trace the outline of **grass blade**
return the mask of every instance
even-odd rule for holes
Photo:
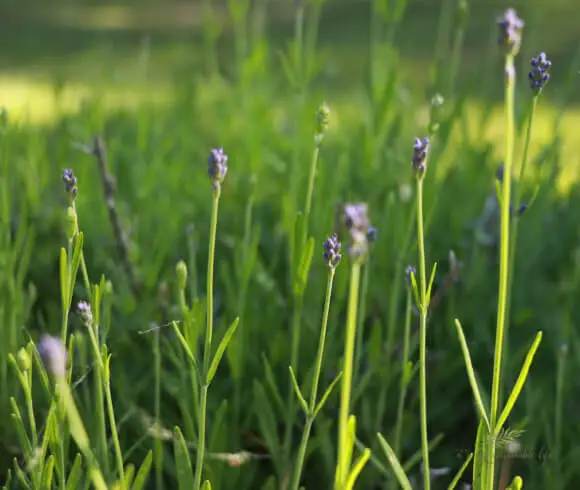
[[[535,355],[542,339],[542,331],[539,331],[536,336],[535,340],[527,354],[522,368],[510,395],[494,429],[494,434],[497,435],[501,430],[516,402],[522,390],[532,364]]]
[[[490,431],[490,425],[477,382],[472,364],[468,346],[460,323],[456,318],[455,322],[466,366],[468,376],[476,403],[482,419],[485,423],[489,433]]]
[[[152,463],[152,450],[149,450],[138,471],[133,482],[132,490],[142,490],[146,484],[151,467]]]
[[[412,486],[405,472],[396,455],[388,443],[380,433],[377,433],[378,438],[380,444],[399,483],[404,490],[412,490]]]
[[[473,453],[470,453],[462,466],[459,470],[450,484],[448,488],[448,490],[454,490],[457,485],[458,484],[461,477],[467,468],[474,455]]]
[[[298,399],[302,409],[305,415],[308,416],[309,414],[309,409],[306,401],[302,394],[298,384],[293,370],[291,366],[289,366],[289,369],[293,387]]]
[[[208,386],[213,379],[223,355],[235,332],[239,323],[239,317],[237,317],[228,328],[217,349],[207,374],[207,378],[206,382]]]
[[[173,431],[174,450],[175,460],[179,490],[192,490],[194,487],[194,481],[188,447],[185,441],[181,430],[176,426]]]

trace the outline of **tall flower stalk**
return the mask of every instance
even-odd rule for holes
[[[306,409],[304,405],[305,401],[303,397],[298,392],[302,405],[305,410],[306,420],[290,487],[290,490],[298,490],[310,434],[314,420],[339,378],[338,376],[327,390],[318,404],[317,402],[319,381],[322,369],[324,351],[333,284],[336,267],[341,259],[340,249],[341,245],[336,235],[332,235],[324,244],[324,257],[328,267],[328,277],[324,307],[317,354],[314,370],[310,399]],[[295,381],[293,372],[291,371],[293,381]]]
[[[498,418],[504,337],[506,328],[506,316],[508,301],[508,286],[510,246],[509,234],[510,230],[510,209],[511,183],[514,143],[514,104],[515,80],[516,76],[514,62],[515,57],[519,51],[521,43],[521,34],[525,23],[517,17],[515,10],[509,8],[502,17],[497,20],[500,32],[499,41],[504,57],[505,91],[505,152],[500,204],[501,209],[499,289],[493,371],[490,414],[490,424],[494,433]],[[493,488],[495,471],[495,435],[491,433],[488,440],[488,453],[486,457],[486,480]]]
[[[210,228],[209,250],[207,276],[206,307],[206,329],[204,342],[203,365],[199,414],[198,435],[197,455],[194,479],[195,490],[201,489],[201,483],[205,449],[206,437],[207,400],[209,384],[210,361],[213,327],[213,292],[215,249],[219,203],[222,185],[228,170],[228,157],[222,149],[213,149],[208,159],[208,172],[212,185],[212,208]]]
[[[420,404],[421,448],[423,467],[424,490],[430,490],[429,447],[427,419],[427,393],[426,370],[426,341],[427,319],[429,307],[428,289],[426,275],[426,265],[423,208],[423,182],[427,167],[427,160],[429,149],[429,139],[425,136],[422,140],[416,137],[413,158],[413,169],[416,177],[417,197],[417,232],[419,268],[419,302],[418,307],[420,314]]]
[[[517,210],[515,218],[511,221],[510,232],[511,241],[510,245],[509,262],[508,287],[508,294],[506,318],[510,317],[511,296],[515,263],[515,254],[517,247],[519,220],[517,217],[527,206],[521,203],[522,189],[522,181],[527,165],[532,132],[538,100],[543,88],[548,82],[550,78],[551,63],[547,58],[546,54],[542,52],[531,60],[531,69],[528,75],[532,96],[530,104],[530,113],[527,124],[522,161],[516,178],[513,184],[514,197],[513,200],[513,208]],[[504,354],[507,358],[509,355],[509,340],[507,336],[509,324],[506,327]]]
[[[338,447],[338,458],[335,479],[335,490],[351,490],[360,472],[370,457],[370,451],[366,450],[354,465],[351,465],[355,434],[355,417],[350,415],[350,406],[355,348],[360,279],[361,268],[368,252],[369,242],[369,232],[373,233],[367,213],[367,205],[363,203],[345,204],[343,219],[349,234],[348,254],[352,262],[351,267],[345,345],[343,355],[343,372],[340,399]]]

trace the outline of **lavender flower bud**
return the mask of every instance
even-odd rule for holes
[[[67,354],[64,346],[61,340],[55,337],[48,335],[43,335],[38,345],[38,352],[42,360],[45,367],[49,373],[56,377],[64,377],[66,373]]]
[[[77,183],[77,179],[74,175],[72,169],[64,169],[63,171],[62,178],[65,188],[66,193],[70,195],[73,202],[76,197],[78,192]]]
[[[340,248],[341,250],[341,245],[336,234],[333,234],[325,241],[324,246],[324,252],[323,256],[328,265],[329,269],[334,270],[340,261],[341,259]]]
[[[416,270],[414,266],[408,265],[405,270],[406,281],[407,281],[409,287],[412,287],[413,283],[413,277],[416,277]]]
[[[504,173],[504,164],[502,163],[497,169],[495,175],[496,180],[501,184],[503,183]]]
[[[367,240],[370,244],[371,243],[377,240],[378,230],[376,227],[372,226],[371,225],[368,229],[367,234]]]
[[[186,263],[181,259],[176,266],[176,273],[177,283],[180,290],[185,290],[187,284],[187,280],[188,272]]]
[[[424,137],[423,139],[415,138],[414,150],[412,162],[415,175],[419,178],[423,177],[426,170],[427,158],[429,150],[429,137]]]
[[[363,260],[368,252],[369,236],[369,230],[371,230],[370,235],[372,239],[375,233],[372,229],[367,213],[368,207],[366,203],[357,203],[355,204],[346,204],[343,209],[343,221],[349,233],[348,255],[357,260]]]
[[[330,109],[324,101],[320,106],[317,112],[317,119],[315,135],[315,141],[316,145],[321,145],[324,139],[326,132],[328,128],[329,122]]]
[[[497,23],[499,28],[499,33],[498,42],[504,55],[509,56],[514,56],[518,54],[521,45],[522,33],[525,24],[517,15],[515,9],[509,7],[502,16],[497,19]]]
[[[80,301],[77,306],[77,312],[81,318],[84,325],[90,328],[93,323],[93,316],[90,304],[85,301]]]
[[[215,191],[221,191],[221,185],[224,180],[228,170],[227,161],[228,163],[228,157],[222,148],[212,149],[208,158],[208,174],[212,183],[212,185]]]
[[[530,87],[534,95],[536,96],[540,94],[543,88],[548,82],[550,78],[550,72],[552,64],[547,58],[546,53],[542,52],[536,57],[531,59],[531,70],[528,75],[530,82]]]

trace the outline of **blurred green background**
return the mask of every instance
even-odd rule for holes
[[[209,148],[223,145],[231,160],[220,212],[216,295],[220,329],[240,314],[241,337],[210,391],[210,414],[216,414],[223,400],[230,400],[221,424],[211,426],[211,451],[265,451],[259,406],[252,395],[255,380],[266,385],[263,356],[272,367],[274,383],[285,396],[291,311],[288,287],[287,245],[294,214],[301,208],[317,106],[325,99],[333,111],[328,139],[322,151],[311,229],[318,250],[333,226],[334,207],[343,200],[367,200],[380,235],[371,255],[372,269],[364,302],[364,331],[356,406],[361,442],[376,449],[376,432],[391,433],[401,366],[382,346],[389,331],[400,338],[404,299],[403,266],[416,260],[416,249],[408,244],[411,137],[425,133],[432,94],[441,93],[446,101],[440,136],[436,136],[426,198],[428,262],[439,262],[437,285],[445,283],[450,249],[463,264],[461,281],[445,295],[430,323],[430,435],[443,434],[443,440],[433,452],[432,465],[456,470],[473,444],[477,420],[452,320],[461,318],[483,386],[490,387],[497,287],[493,221],[484,211],[503,152],[502,65],[497,51],[495,17],[511,5],[526,22],[522,51],[518,57],[516,158],[521,157],[524,124],[530,97],[526,79],[530,57],[545,50],[553,63],[553,76],[540,102],[532,143],[530,171],[524,182],[524,198],[536,200],[522,219],[516,267],[506,384],[509,388],[537,329],[546,334],[527,386],[509,424],[527,424],[521,438],[521,455],[507,472],[522,474],[526,488],[577,489],[580,427],[575,417],[578,401],[578,308],[580,139],[579,6],[576,0],[470,1],[466,26],[458,37],[457,0],[409,1],[400,24],[373,22],[372,1],[329,0],[323,4],[308,86],[301,91],[289,83],[281,56],[294,36],[295,1],[252,0],[245,21],[237,21],[231,2],[212,2],[210,16],[202,3],[153,0],[116,2],[48,0],[41,2],[5,0],[0,3],[0,105],[8,109],[0,177],[4,182],[2,254],[15,259],[14,280],[2,279],[3,357],[41,331],[57,331],[59,322],[58,250],[63,244],[61,171],[71,166],[79,178],[78,208],[91,277],[95,283],[103,273],[114,282],[115,297],[109,337],[117,411],[128,461],[140,461],[153,442],[138,411],[153,412],[151,355],[154,335],[141,333],[152,323],[163,324],[177,316],[174,265],[181,257],[189,261],[191,296],[203,295],[210,197],[205,161]],[[78,148],[103,133],[117,186],[117,209],[130,237],[130,254],[144,285],[140,298],[132,294],[117,253],[95,164]],[[163,424],[183,426],[186,437],[193,439],[192,398],[179,347],[163,328]],[[305,471],[306,489],[328,487],[333,474],[336,395],[315,429],[316,440]],[[215,489],[270,488],[274,466],[267,460],[232,468],[219,461],[211,461],[209,472]],[[319,254],[314,259],[305,305],[302,376],[312,363],[326,275]],[[15,445],[8,396],[19,398],[17,383],[9,379],[2,387],[0,430],[0,478],[21,454]],[[347,273],[339,270],[325,374],[327,384],[339,366]],[[402,454],[407,461],[419,447],[417,389],[409,392]],[[383,488],[384,474],[371,464],[357,488]],[[162,466],[166,488],[175,488],[171,446],[164,444]],[[91,405],[89,395],[80,401],[90,425]],[[316,9],[307,3],[307,20]]]

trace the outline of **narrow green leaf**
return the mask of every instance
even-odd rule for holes
[[[201,490],[210,490],[212,489],[211,484],[209,480],[206,480],[202,485]]]
[[[319,412],[320,411],[330,395],[332,391],[341,378],[342,376],[342,372],[340,372],[335,378],[326,390],[316,407],[313,414],[313,417],[316,417]]]
[[[188,448],[180,429],[177,425],[173,431],[174,453],[178,484],[179,490],[190,490],[194,489],[194,480]]]
[[[6,477],[3,487],[2,485],[2,490],[10,490],[12,487],[12,473],[10,469],[8,469],[6,473]]]
[[[300,296],[303,294],[307,284],[308,276],[314,251],[314,238],[310,236],[302,251],[300,262],[296,276],[294,286],[294,292],[296,296]]]
[[[454,490],[457,485],[458,484],[461,477],[467,468],[469,464],[473,457],[473,453],[470,453],[462,466],[459,470],[450,484],[448,488],[448,490]]]
[[[485,482],[486,479],[485,474],[484,467],[487,455],[487,441],[488,433],[486,430],[486,426],[482,418],[479,422],[475,444],[475,450],[473,462],[473,476],[472,478],[473,490],[487,490],[488,488]]]
[[[521,490],[523,486],[523,481],[521,477],[520,476],[516,476],[506,490]]]
[[[456,318],[455,323],[464,358],[468,376],[476,403],[481,417],[484,421],[489,433],[491,429],[488,417],[482,399],[473,368],[468,346],[460,323]]]
[[[73,254],[71,261],[70,282],[68,291],[69,295],[68,300],[68,305],[72,304],[72,300],[74,292],[74,286],[76,279],[82,255],[82,251],[84,236],[82,232],[79,232],[75,238]],[[86,292],[89,294],[91,292]]]
[[[503,410],[494,429],[494,435],[498,435],[510,414],[522,390],[532,364],[535,355],[541,342],[543,333],[539,331],[536,336],[534,342],[529,350],[519,375]]]
[[[177,323],[173,320],[172,325],[177,336],[186,353],[189,360],[194,368],[200,382],[201,382],[201,378],[196,359],[191,350],[185,338],[181,332],[179,328]]]
[[[61,248],[60,253],[60,259],[59,263],[61,291],[62,308],[65,312],[69,308],[68,301],[69,295],[68,288],[69,290],[68,271],[68,265],[67,252],[65,248]]]
[[[27,477],[25,473],[20,467],[16,458],[14,458],[14,466],[16,478],[26,490],[31,490],[31,484]]]
[[[132,483],[135,472],[135,466],[132,464],[128,464],[125,468],[124,472],[125,471],[122,488],[127,489],[131,488]]]
[[[51,490],[52,486],[52,482],[54,471],[55,459],[54,455],[50,455],[47,459],[43,468],[41,478],[41,483],[43,490]]]
[[[437,268],[437,263],[435,262],[432,269],[427,289],[426,293],[427,303],[429,303],[431,298],[431,293],[434,280]]]
[[[289,366],[289,370],[292,382],[293,387],[302,409],[305,415],[308,416],[310,413],[307,402],[306,401],[302,394],[298,384],[293,370],[291,366]]]
[[[152,450],[149,450],[138,471],[133,482],[132,490],[142,490],[147,482],[148,477],[152,464],[152,457],[153,455]]]
[[[10,397],[10,402],[12,409],[13,426],[16,428],[16,431],[20,445],[20,447],[24,449],[26,456],[30,457],[33,449],[25,428],[20,410],[18,405],[14,397]]]
[[[362,470],[368,461],[371,454],[371,450],[367,448],[363,451],[362,455],[358,458],[353,467],[346,481],[345,490],[352,490],[356,481]]]
[[[80,480],[82,467],[82,455],[79,453],[77,453],[74,460],[71,471],[69,473],[68,478],[66,482],[66,488],[77,489]]]
[[[219,344],[207,374],[206,384],[209,385],[213,379],[224,353],[236,330],[239,323],[239,316],[232,322]]]
[[[378,438],[380,444],[399,483],[404,490],[412,490],[412,486],[406,474],[395,453],[391,447],[381,434],[377,433]]]
[[[261,433],[266,441],[270,453],[275,458],[280,454],[279,447],[279,440],[277,435],[276,420],[272,411],[271,405],[266,395],[264,388],[259,382],[255,380],[253,386],[253,392],[256,405],[255,406],[260,408],[255,411]]]
[[[285,403],[283,401],[277,385],[275,379],[271,366],[267,358],[263,352],[262,356],[264,367],[264,373],[267,384],[271,391],[277,406],[281,413],[285,413],[286,407]]]

